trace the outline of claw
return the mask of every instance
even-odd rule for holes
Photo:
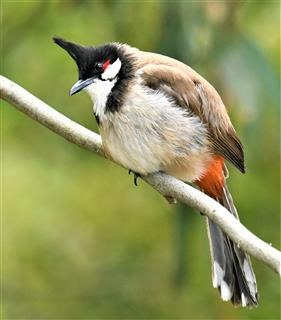
[[[131,169],[127,172],[130,174],[133,173],[134,175],[134,185],[137,186],[138,186],[138,185],[137,181],[140,176],[141,178],[141,175],[135,172],[134,173]]]
[[[135,173],[134,174],[134,185],[137,186],[138,186],[137,180],[139,177],[139,175]]]

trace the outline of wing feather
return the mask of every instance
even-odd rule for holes
[[[180,106],[189,110],[200,117],[203,122],[208,125],[209,133],[209,137],[213,147],[214,153],[219,154],[236,166],[241,172],[245,173],[243,147],[232,125],[224,105],[217,91],[202,77],[188,66],[176,60],[159,55],[153,55],[153,58],[148,59],[148,56],[144,55],[144,59],[140,64],[141,68],[139,73],[142,79],[143,84],[155,90],[160,90],[173,99]]]

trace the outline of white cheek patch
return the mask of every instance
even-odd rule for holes
[[[118,58],[114,63],[109,65],[106,69],[101,76],[103,80],[110,80],[115,78],[120,70],[122,65],[120,59]]]

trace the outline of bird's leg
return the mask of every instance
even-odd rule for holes
[[[134,175],[134,185],[137,186],[138,186],[138,178],[141,178],[141,175],[140,174],[133,171],[134,170],[129,169],[128,172],[129,176],[132,172]],[[169,195],[163,197],[168,201],[169,204],[176,204],[177,202],[177,200],[171,196],[167,196]]]
[[[133,173],[134,175],[134,185],[137,186],[138,186],[137,179],[142,177],[141,176],[140,174],[135,172],[130,169],[128,172],[129,174]]]

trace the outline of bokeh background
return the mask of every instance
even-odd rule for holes
[[[209,250],[203,217],[186,208],[171,206],[158,194],[142,181],[134,188],[132,177],[123,169],[69,143],[19,112],[3,101],[1,106],[2,118],[3,181],[2,200],[2,319],[280,319],[280,300],[279,279],[270,269],[253,259],[260,292],[260,306],[252,310],[235,308],[219,299],[217,291],[212,288]],[[252,231],[275,246],[280,248],[279,165],[279,41],[280,1],[58,1],[2,1],[2,57],[1,72],[67,116],[92,130],[97,131],[90,100],[85,94],[68,97],[69,89],[77,79],[76,67],[73,62],[50,38],[55,35],[83,44],[100,44],[111,41],[126,42],[143,50],[159,52],[179,59],[190,65],[212,83],[222,96],[245,147],[247,174],[243,175],[231,167],[229,184],[243,223]]]

